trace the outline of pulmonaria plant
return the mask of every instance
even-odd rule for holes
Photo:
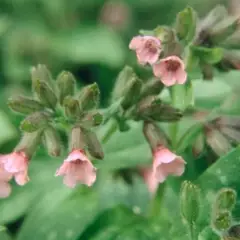
[[[175,182],[192,179],[191,173],[194,163],[190,163],[186,156],[192,151],[195,157],[210,149],[217,155],[225,154],[240,141],[240,130],[239,118],[224,115],[221,111],[202,111],[194,103],[192,71],[201,73],[204,79],[212,79],[214,67],[223,70],[236,69],[240,62],[235,55],[222,47],[235,32],[235,25],[239,23],[237,18],[226,19],[217,12],[224,10],[219,6],[203,19],[198,21],[196,12],[192,8],[188,7],[178,14],[174,27],[158,26],[152,30],[141,30],[138,36],[134,36],[128,45],[136,56],[137,64],[146,75],[151,74],[149,79],[142,80],[135,72],[131,66],[125,66],[117,77],[111,96],[109,106],[104,109],[100,109],[100,91],[96,82],[78,90],[75,77],[69,72],[64,71],[57,76],[55,81],[48,69],[43,64],[32,68],[31,73],[33,97],[18,96],[9,99],[8,105],[15,112],[26,115],[20,126],[22,137],[12,153],[0,156],[0,198],[9,197],[11,190],[10,181],[13,177],[18,185],[26,185],[30,180],[31,172],[28,173],[28,168],[38,147],[42,142],[49,156],[65,158],[56,170],[55,176],[63,178],[63,183],[70,188],[75,188],[79,183],[90,187],[98,180],[98,171],[94,159],[105,159],[102,145],[111,140],[111,135],[118,130],[127,135],[134,122],[142,126],[142,133],[151,150],[148,164],[144,165],[140,163],[132,169],[122,169],[130,172],[130,178],[137,174],[145,183],[153,200],[159,199],[159,184],[164,189],[165,181],[174,177],[173,186],[181,186]],[[183,221],[187,226],[191,240],[196,240],[199,233],[196,227],[200,209],[200,190],[198,186],[188,181],[183,181],[180,197],[180,208]],[[182,117],[190,118],[195,124],[180,137],[179,125],[186,119]],[[96,130],[103,125],[111,126],[100,141]],[[228,230],[231,224],[229,220],[231,216],[229,209],[217,213],[226,218],[227,226],[224,231]],[[218,229],[222,222],[215,215],[213,229]],[[218,20],[224,21],[219,27]],[[224,236],[222,231],[217,235]]]

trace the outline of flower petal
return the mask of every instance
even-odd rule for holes
[[[130,49],[135,50],[142,47],[142,46],[144,42],[144,41],[143,37],[139,36],[136,36],[135,38],[134,36],[129,45],[129,47]]]
[[[186,82],[187,78],[187,74],[184,69],[178,69],[176,73],[176,79],[178,84],[184,84]]]
[[[5,198],[9,196],[11,192],[11,187],[9,183],[5,182],[0,182],[0,198]]]

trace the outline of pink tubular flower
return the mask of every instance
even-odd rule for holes
[[[168,175],[181,176],[183,173],[185,169],[185,162],[181,157],[176,155],[173,153],[168,149],[164,147],[160,147],[155,150],[154,154],[153,167],[153,174],[156,179],[160,183],[164,182]]]
[[[161,50],[161,43],[159,39],[155,37],[149,36],[135,36],[131,41],[129,45],[129,48],[136,51],[137,58],[139,63],[143,65],[147,64],[148,63],[152,65],[153,64],[158,60]]]
[[[12,176],[12,174],[11,174],[6,171],[5,170],[2,165],[2,163],[0,160],[0,198],[5,198],[9,196],[11,192],[11,187],[9,183],[7,182],[11,180]]]
[[[4,170],[8,173],[13,175],[18,185],[24,185],[29,181],[28,172],[28,163],[29,161],[27,155],[22,151],[18,152],[12,152],[12,153],[1,156],[0,155],[0,160],[2,163]]]
[[[56,176],[60,176],[63,175],[64,177],[64,184],[71,188],[74,188],[78,182],[79,183],[85,184],[88,186],[92,186],[96,179],[96,170],[90,161],[85,154],[83,150],[73,150],[69,155],[64,161],[64,162],[61,166],[56,172]]]
[[[145,169],[141,169],[141,174],[148,189],[150,193],[154,195],[158,187],[159,183],[157,179],[158,178],[155,178],[153,173],[152,168],[143,168]]]
[[[184,63],[183,62],[179,57],[175,56],[169,56],[169,57],[162,59],[157,63],[153,65],[153,71],[155,76],[161,79],[162,83],[167,86],[171,86],[175,84],[183,84],[185,83],[187,79],[187,75],[185,69]]]

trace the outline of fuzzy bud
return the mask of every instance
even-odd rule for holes
[[[49,115],[45,112],[35,112],[25,118],[21,123],[20,125],[20,129],[25,132],[33,132],[43,128],[47,125],[50,119],[49,120]]]
[[[36,91],[37,96],[41,103],[48,107],[52,109],[54,109],[57,103],[57,98],[55,94],[52,89],[51,89],[47,83],[39,80],[36,80],[36,82],[34,88],[35,93]]]
[[[32,99],[21,96],[17,96],[19,97],[14,97],[9,99],[8,101],[8,105],[11,109],[12,110],[19,113],[24,114],[29,114],[34,112],[37,111],[43,110],[43,105],[39,103],[39,102]]]
[[[49,84],[51,84],[52,78],[50,71],[49,71],[45,65],[39,64],[35,67],[32,67],[31,72],[32,79],[33,85],[34,86],[37,81],[40,81],[38,80],[45,82]]]
[[[127,82],[132,78],[135,74],[132,68],[128,66],[125,66],[122,71],[118,74],[115,84],[112,94],[112,102],[119,99],[119,98],[123,97],[123,92]]]
[[[65,113],[67,117],[76,118],[81,116],[81,113],[79,103],[77,100],[70,96],[68,96],[64,98],[63,107],[64,105]]]
[[[95,158],[99,159],[103,159],[104,158],[104,154],[100,143],[98,139],[96,134],[92,131],[91,131],[84,129],[83,132],[84,130],[85,139],[88,151],[89,151],[90,155],[94,157]]]
[[[181,214],[184,219],[187,223],[192,225],[192,224],[196,223],[197,220],[199,216],[200,208],[200,188],[196,185],[195,185],[188,181],[184,181],[182,184],[181,188],[180,197],[180,208]]]
[[[178,121],[182,116],[182,112],[178,109],[172,107],[168,104],[164,103],[159,99],[158,98],[153,96],[150,96],[142,100],[138,106],[137,113],[137,118],[138,120],[143,119],[148,119],[156,121],[168,121],[166,122],[173,121]]]
[[[97,83],[93,83],[93,84],[87,86],[82,89],[79,95],[79,100],[80,108],[82,111],[86,111],[91,109],[96,108],[99,103],[100,99],[100,91],[98,87]]]
[[[49,155],[55,157],[59,156],[61,153],[61,143],[60,136],[59,136],[57,131],[52,126],[48,126],[48,127],[44,129],[43,136],[43,140],[46,147]]]
[[[127,82],[125,87],[123,91],[123,99],[121,104],[123,108],[123,109],[127,109],[133,105],[139,98],[142,85],[142,81],[135,76],[134,76]]]
[[[56,82],[58,87],[59,93],[59,99],[61,104],[63,104],[64,98],[68,96],[72,96],[74,93],[75,86],[76,82],[74,76],[69,72],[64,71],[58,75]]]
[[[141,98],[143,98],[150,95],[156,95],[160,94],[164,87],[163,83],[156,78],[154,78],[148,81],[147,82],[147,83],[143,85],[141,93]]]

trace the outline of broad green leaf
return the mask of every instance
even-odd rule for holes
[[[197,15],[195,11],[190,7],[187,7],[177,15],[176,24],[176,28],[177,34],[180,40],[185,40],[186,43],[190,43],[193,39],[195,35],[196,29]]]
[[[217,191],[224,187],[229,187],[235,189],[238,193],[240,192],[239,183],[240,174],[239,170],[240,166],[240,147],[233,150],[226,155],[222,157],[202,174],[197,181],[203,192],[203,196],[205,197],[204,202],[203,210],[201,216],[201,225],[204,226],[208,225],[210,221],[211,205],[216,195]]]
[[[209,48],[198,46],[191,46],[191,49],[193,53],[193,55],[196,55],[202,62],[211,64],[215,64],[219,62],[220,62],[223,57],[223,49],[221,48]]]
[[[122,65],[125,59],[125,48],[120,37],[115,33],[103,27],[82,27],[74,31],[72,30],[69,32],[59,36],[54,40],[53,50],[58,57],[72,62],[79,63],[102,63],[107,65],[111,67],[117,67]]]

